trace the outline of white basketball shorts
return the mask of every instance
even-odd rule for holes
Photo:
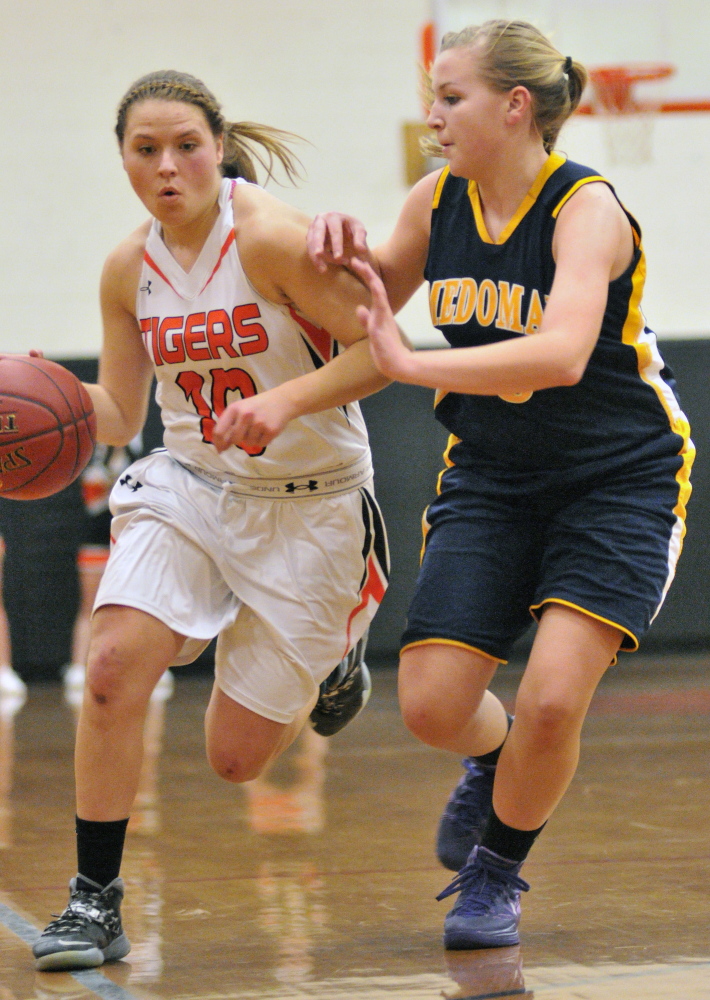
[[[319,685],[360,638],[376,612],[387,585],[389,566],[386,536],[381,515],[369,485],[340,495],[271,500],[235,495],[228,483],[220,487],[204,482],[161,450],[136,462],[118,479],[111,494],[112,526],[111,552],[94,606],[123,605],[145,611],[187,638],[175,665],[192,662],[217,634],[216,680],[225,695],[266,718],[287,724],[315,697]]]

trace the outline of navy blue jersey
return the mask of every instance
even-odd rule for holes
[[[638,223],[626,212],[633,229],[635,250],[627,271],[611,282],[599,339],[579,384],[499,397],[448,392],[436,394],[436,416],[452,434],[450,462],[502,479],[584,468],[593,473],[623,467],[644,457],[679,455],[679,481],[687,478],[693,454],[688,425],[676,399],[673,380],[657,349],[655,335],[647,328],[640,306],[645,276],[645,260]],[[607,181],[592,170],[552,152],[524,201],[495,243],[487,234],[476,183],[443,171],[435,192],[430,243],[425,275],[430,285],[431,318],[453,348],[475,346],[537,333],[555,274],[552,241],[558,212],[582,184]]]

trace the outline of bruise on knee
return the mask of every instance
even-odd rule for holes
[[[233,783],[239,784],[253,780],[260,776],[268,762],[258,761],[243,761],[232,758],[222,758],[208,754],[208,760],[211,767],[216,774],[224,780]]]

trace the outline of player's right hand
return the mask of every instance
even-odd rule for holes
[[[213,429],[212,440],[218,452],[223,452],[233,444],[252,454],[260,454],[264,449],[285,427],[296,414],[288,392],[283,387],[289,383],[283,384],[263,393],[231,402],[219,417]]]
[[[319,213],[310,224],[306,238],[308,251],[310,258],[320,273],[325,273],[329,264],[346,266],[353,257],[368,261],[372,260],[367,241],[367,233],[363,224],[355,218],[339,212]]]

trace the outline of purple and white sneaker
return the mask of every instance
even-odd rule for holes
[[[445,868],[458,872],[464,867],[471,852],[478,843],[492,807],[493,786],[496,769],[495,765],[482,765],[470,756],[461,761],[467,771],[457,784],[448,801],[439,823],[436,841],[436,855]]]
[[[447,949],[457,950],[495,948],[519,944],[518,926],[520,919],[520,893],[529,890],[530,885],[518,876],[522,864],[503,858],[483,847],[474,847],[469,859],[457,877],[436,899],[441,900],[457,892],[461,894],[444,921],[444,944]]]

